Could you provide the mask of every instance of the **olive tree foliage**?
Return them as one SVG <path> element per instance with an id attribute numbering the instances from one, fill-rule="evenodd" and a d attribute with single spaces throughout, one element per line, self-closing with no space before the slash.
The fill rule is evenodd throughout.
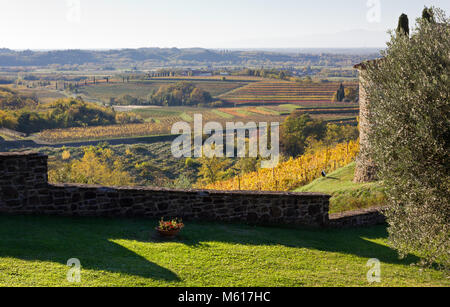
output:
<path id="1" fill-rule="evenodd" d="M 421 264 L 428 265 L 435 263 L 449 269 L 450 239 L 450 160 L 449 156 L 450 128 L 450 29 L 449 20 L 442 10 L 433 8 L 434 22 L 419 18 L 410 36 L 393 33 L 386 50 L 382 52 L 383 59 L 368 63 L 363 84 L 369 98 L 369 121 L 372 128 L 369 133 L 370 153 L 378 169 L 378 175 L 385 186 L 389 202 L 386 214 L 389 225 L 389 240 L 392 247 L 399 251 L 401 257 L 411 253 L 416 254 L 422 259 Z"/>
<path id="2" fill-rule="evenodd" d="M 422 19 L 426 20 L 430 22 L 434 22 L 434 17 L 433 10 L 429 8 L 425 7 L 422 13 Z"/>

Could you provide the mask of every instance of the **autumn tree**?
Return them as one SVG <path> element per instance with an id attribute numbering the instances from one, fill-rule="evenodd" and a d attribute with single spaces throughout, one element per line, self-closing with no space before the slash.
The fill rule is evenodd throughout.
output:
<path id="1" fill-rule="evenodd" d="M 93 184 L 98 184 L 112 186 L 126 186 L 133 185 L 134 181 L 130 175 L 125 169 L 124 164 L 120 157 L 114 155 L 113 151 L 107 147 L 103 146 L 96 147 L 85 147 L 83 157 L 69 162 L 64 162 L 53 165 L 49 172 L 49 181 L 56 183 L 70 183 Z M 62 158 L 67 159 L 71 157 L 64 150 Z"/>
<path id="2" fill-rule="evenodd" d="M 11 114 L 9 112 L 0 110 L 0 127 L 11 129 L 16 129 L 16 128 L 18 124 L 17 118 Z"/>
<path id="3" fill-rule="evenodd" d="M 202 184 L 211 184 L 224 179 L 227 169 L 231 165 L 231 161 L 227 159 L 214 156 L 214 157 L 210 158 L 206 157 L 199 158 L 198 161 L 201 164 L 198 175 L 200 176 L 199 182 Z"/>
<path id="4" fill-rule="evenodd" d="M 304 153 L 306 146 L 306 140 L 310 137 L 321 139 L 325 135 L 326 129 L 326 123 L 320 120 L 315 120 L 311 118 L 309 114 L 305 114 L 298 110 L 292 113 L 284 122 L 281 128 L 281 136 L 280 138 L 282 151 L 287 155 L 296 157 Z"/>
<path id="5" fill-rule="evenodd" d="M 351 87 L 346 87 L 344 91 L 345 100 L 352 101 L 356 101 L 358 97 L 358 93 L 356 89 Z"/>

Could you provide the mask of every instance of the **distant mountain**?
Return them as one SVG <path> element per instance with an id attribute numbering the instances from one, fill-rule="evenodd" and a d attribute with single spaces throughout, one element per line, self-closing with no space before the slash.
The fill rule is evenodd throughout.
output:
<path id="1" fill-rule="evenodd" d="M 237 41 L 232 43 L 246 46 L 246 49 L 256 49 L 266 45 L 270 41 L 272 45 L 278 46 L 279 50 L 287 49 L 296 50 L 291 46 L 295 46 L 298 50 L 313 49 L 323 49 L 328 50 L 345 49 L 353 51 L 358 50 L 362 51 L 365 49 L 382 49 L 386 47 L 386 42 L 390 40 L 390 37 L 388 33 L 384 31 L 380 31 L 361 29 L 351 29 L 353 30 L 342 31 L 331 33 L 318 33 L 305 35 L 301 35 L 289 37 L 276 37 L 256 38 L 243 41 Z M 265 50 L 277 50 L 275 49 L 266 47 Z"/>
<path id="2" fill-rule="evenodd" d="M 341 55 L 345 54 L 352 55 L 359 55 L 378 54 L 384 48 L 336 48 L 321 48 L 318 47 L 314 48 L 252 48 L 230 49 L 234 51 L 240 50 L 238 51 L 246 51 L 269 52 L 289 54 L 332 54 Z"/>
<path id="3" fill-rule="evenodd" d="M 72 65 L 93 65 L 120 68 L 134 66 L 147 68 L 165 66 L 182 67 L 203 65 L 204 66 L 215 66 L 219 65 L 230 66 L 260 66 L 283 65 L 321 65 L 325 63 L 330 66 L 341 66 L 354 64 L 378 56 L 378 53 L 369 53 L 365 50 L 357 50 L 351 51 L 347 50 L 334 50 L 329 52 L 325 49 L 321 52 L 304 50 L 300 53 L 294 50 L 265 51 L 261 50 L 254 50 L 240 51 L 236 50 L 228 51 L 197 48 L 180 49 L 176 48 L 142 48 L 138 49 L 102 50 L 72 50 L 38 51 L 27 50 L 23 51 L 16 51 L 8 49 L 0 49 L 0 67 L 27 66 Z"/>
<path id="4" fill-rule="evenodd" d="M 307 36 L 299 38 L 297 44 L 301 46 L 313 46 L 326 48 L 332 46 L 339 48 L 372 48 L 380 46 L 386 46 L 386 42 L 389 41 L 389 36 L 386 32 L 380 31 L 375 31 L 360 29 L 356 29 L 352 30 L 326 34 L 320 34 Z"/>

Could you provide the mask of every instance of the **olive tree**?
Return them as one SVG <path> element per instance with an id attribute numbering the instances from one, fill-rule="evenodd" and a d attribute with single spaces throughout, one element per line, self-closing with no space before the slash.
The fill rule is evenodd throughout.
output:
<path id="1" fill-rule="evenodd" d="M 386 50 L 382 52 L 382 59 L 368 63 L 363 84 L 369 100 L 369 120 L 371 128 L 369 133 L 370 153 L 378 169 L 378 176 L 385 186 L 389 202 L 386 214 L 389 225 L 389 240 L 392 247 L 399 251 L 401 257 L 411 253 L 418 255 L 422 260 L 422 264 L 437 263 L 449 269 L 450 233 L 450 175 L 449 143 L 450 139 L 450 29 L 449 20 L 442 10 L 433 8 L 434 23 L 427 19 L 418 19 L 410 37 L 393 31 Z"/>

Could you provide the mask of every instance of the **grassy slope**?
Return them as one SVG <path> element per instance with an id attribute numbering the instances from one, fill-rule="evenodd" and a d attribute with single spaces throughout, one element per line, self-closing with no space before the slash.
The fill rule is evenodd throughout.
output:
<path id="1" fill-rule="evenodd" d="M 381 187 L 376 183 L 372 183 L 358 184 L 353 182 L 355 167 L 355 162 L 347 166 L 336 171 L 328 175 L 327 178 L 321 178 L 316 180 L 311 183 L 296 190 L 298 192 L 319 192 L 329 194 L 333 196 L 330 201 L 330 213 L 334 213 L 356 209 L 380 206 L 383 206 L 384 202 L 384 196 Z"/>
<path id="2" fill-rule="evenodd" d="M 65 280 L 68 269 L 66 263 L 69 258 L 79 258 L 82 266 L 80 286 L 323 286 L 368 286 L 366 275 L 369 269 L 365 266 L 370 258 L 378 258 L 381 262 L 382 283 L 374 286 L 450 286 L 449 279 L 441 272 L 431 269 L 422 269 L 409 265 L 418 260 L 411 256 L 405 260 L 398 260 L 396 253 L 385 245 L 386 232 L 384 227 L 343 230 L 305 230 L 257 227 L 235 224 L 188 223 L 179 241 L 163 242 L 151 238 L 152 228 L 157 224 L 157 220 L 143 220 L 0 216 L 0 286 L 73 286 Z"/>

